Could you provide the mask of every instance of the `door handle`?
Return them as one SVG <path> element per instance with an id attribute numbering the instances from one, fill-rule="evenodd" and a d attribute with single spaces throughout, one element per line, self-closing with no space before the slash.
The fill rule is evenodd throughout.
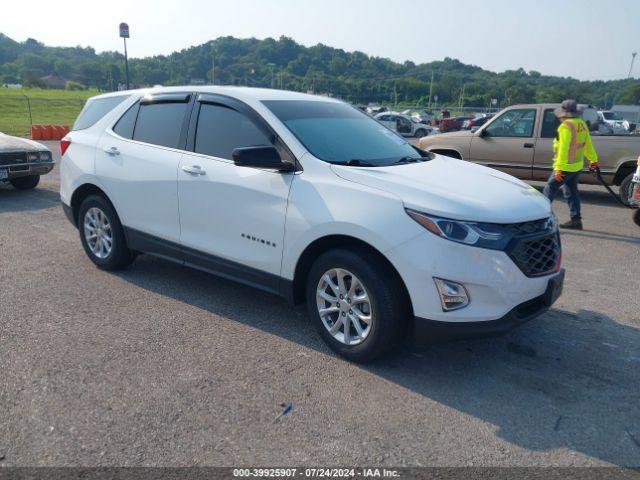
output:
<path id="1" fill-rule="evenodd" d="M 104 146 L 103 151 L 109 155 L 115 156 L 120 155 L 120 152 L 117 147 L 113 146 L 111 147 L 105 147 Z"/>
<path id="2" fill-rule="evenodd" d="M 534 148 L 534 144 L 532 143 L 524 143 L 524 148 Z"/>
<path id="3" fill-rule="evenodd" d="M 193 165 L 191 166 L 182 166 L 181 169 L 185 172 L 195 175 L 205 175 L 206 171 L 202 169 L 199 165 Z"/>

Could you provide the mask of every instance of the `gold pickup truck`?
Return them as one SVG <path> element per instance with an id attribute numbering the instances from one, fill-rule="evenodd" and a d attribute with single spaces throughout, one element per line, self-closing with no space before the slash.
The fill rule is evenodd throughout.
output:
<path id="1" fill-rule="evenodd" d="M 429 151 L 462 159 L 492 167 L 524 180 L 546 180 L 552 170 L 553 156 L 552 144 L 558 125 L 558 120 L 552 112 L 559 104 L 532 104 L 511 106 L 503 110 L 476 131 L 462 131 L 423 137 L 418 143 L 421 148 Z M 620 186 L 621 197 L 626 201 L 631 197 L 632 180 L 636 167 L 636 160 L 640 154 L 640 135 L 635 134 L 617 135 L 598 134 L 597 115 L 590 115 L 597 111 L 589 106 L 583 109 L 583 117 L 590 125 L 593 143 L 599 157 L 602 176 L 608 184 Z M 586 169 L 580 177 L 580 183 L 598 183 Z"/>

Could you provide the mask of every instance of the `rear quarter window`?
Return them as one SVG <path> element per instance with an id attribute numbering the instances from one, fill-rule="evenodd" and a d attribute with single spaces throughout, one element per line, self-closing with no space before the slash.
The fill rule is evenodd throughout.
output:
<path id="1" fill-rule="evenodd" d="M 128 98 L 130 96 L 112 96 L 114 97 L 109 97 L 93 99 L 87 102 L 73 125 L 72 130 L 80 130 L 88 128 L 93 125 L 118 105 Z"/>

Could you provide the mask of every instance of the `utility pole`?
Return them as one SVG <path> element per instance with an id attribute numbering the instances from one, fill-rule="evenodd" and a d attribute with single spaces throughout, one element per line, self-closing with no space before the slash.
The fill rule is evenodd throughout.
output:
<path id="1" fill-rule="evenodd" d="M 211 79 L 212 85 L 215 85 L 215 60 L 213 46 L 213 41 L 211 44 L 212 70 Z"/>
<path id="2" fill-rule="evenodd" d="M 267 65 L 271 67 L 271 88 L 273 89 L 275 85 L 275 63 L 267 63 Z"/>
<path id="3" fill-rule="evenodd" d="M 434 78 L 434 73 L 432 70 L 431 77 L 429 93 L 428 108 L 431 109 L 431 103 L 433 86 Z"/>
<path id="4" fill-rule="evenodd" d="M 126 89 L 129 90 L 130 88 L 128 61 L 127 47 L 126 40 L 129 36 L 129 27 L 127 23 L 122 22 L 119 26 L 119 33 L 121 38 L 123 38 L 124 44 L 125 67 L 126 83 Z"/>
<path id="5" fill-rule="evenodd" d="M 628 76 L 627 78 L 631 78 L 633 66 L 634 64 L 635 58 L 637 54 L 637 52 L 632 52 L 632 58 L 630 67 L 629 71 Z"/>

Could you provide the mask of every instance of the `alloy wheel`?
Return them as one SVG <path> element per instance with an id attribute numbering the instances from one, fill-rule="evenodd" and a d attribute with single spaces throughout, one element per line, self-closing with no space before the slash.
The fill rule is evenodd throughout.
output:
<path id="1" fill-rule="evenodd" d="M 339 268 L 334 268 L 325 272 L 320 278 L 316 291 L 316 300 L 318 312 L 324 326 L 334 339 L 345 345 L 356 345 L 363 342 L 370 333 L 374 319 L 370 297 L 363 283 L 350 271 Z"/>
<path id="2" fill-rule="evenodd" d="M 89 248 L 96 257 L 102 259 L 108 257 L 111 252 L 113 245 L 113 234 L 109 220 L 103 211 L 95 206 L 87 210 L 84 219 L 84 233 L 85 239 Z"/>

